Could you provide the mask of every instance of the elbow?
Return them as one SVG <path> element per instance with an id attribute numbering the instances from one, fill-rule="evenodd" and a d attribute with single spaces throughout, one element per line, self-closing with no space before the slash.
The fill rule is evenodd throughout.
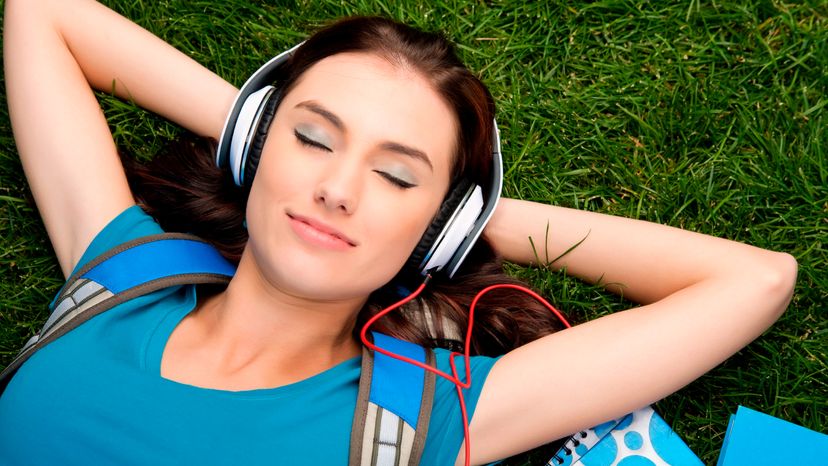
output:
<path id="1" fill-rule="evenodd" d="M 798 270 L 798 263 L 792 255 L 786 253 L 768 252 L 763 261 L 762 267 L 755 270 L 761 270 L 761 277 L 758 282 L 760 292 L 764 293 L 770 304 L 773 311 L 772 317 L 774 322 L 783 314 L 791 300 L 794 292 Z"/>

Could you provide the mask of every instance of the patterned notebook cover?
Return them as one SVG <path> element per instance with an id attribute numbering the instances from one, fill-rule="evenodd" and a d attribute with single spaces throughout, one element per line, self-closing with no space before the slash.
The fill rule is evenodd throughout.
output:
<path id="1" fill-rule="evenodd" d="M 570 437 L 547 464 L 548 466 L 705 466 L 702 462 L 660 416 L 650 407 L 646 407 L 619 419 L 605 423 Z"/>

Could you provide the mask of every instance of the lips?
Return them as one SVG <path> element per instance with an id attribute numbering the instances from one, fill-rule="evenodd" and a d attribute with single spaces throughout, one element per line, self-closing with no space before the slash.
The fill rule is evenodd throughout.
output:
<path id="1" fill-rule="evenodd" d="M 355 247 L 358 243 L 340 231 L 331 226 L 314 219 L 288 212 L 287 215 L 291 220 L 291 225 L 296 232 L 304 239 L 308 240 L 313 243 L 338 249 L 351 247 Z"/>

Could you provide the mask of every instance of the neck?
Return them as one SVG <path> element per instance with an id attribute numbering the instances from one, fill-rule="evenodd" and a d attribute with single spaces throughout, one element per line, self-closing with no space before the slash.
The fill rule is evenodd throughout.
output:
<path id="1" fill-rule="evenodd" d="M 269 282 L 249 254 L 244 253 L 236 274 L 225 291 L 203 300 L 180 326 L 183 334 L 176 348 L 192 355 L 191 361 L 200 364 L 205 378 L 213 377 L 220 384 L 238 389 L 271 387 L 302 380 L 332 367 L 337 364 L 360 354 L 361 344 L 352 335 L 357 315 L 368 297 L 329 301 L 323 301 L 291 294 Z"/>

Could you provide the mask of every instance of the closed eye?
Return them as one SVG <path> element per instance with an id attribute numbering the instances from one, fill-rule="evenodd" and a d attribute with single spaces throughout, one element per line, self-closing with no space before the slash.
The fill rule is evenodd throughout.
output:
<path id="1" fill-rule="evenodd" d="M 332 149 L 319 142 L 314 140 L 303 134 L 297 130 L 294 131 L 295 136 L 300 143 L 305 146 L 323 150 L 328 152 L 332 152 Z"/>
<path id="2" fill-rule="evenodd" d="M 394 185 L 402 189 L 408 189 L 416 186 L 417 185 L 396 177 L 388 173 L 377 170 L 373 170 L 378 174 Z"/>

